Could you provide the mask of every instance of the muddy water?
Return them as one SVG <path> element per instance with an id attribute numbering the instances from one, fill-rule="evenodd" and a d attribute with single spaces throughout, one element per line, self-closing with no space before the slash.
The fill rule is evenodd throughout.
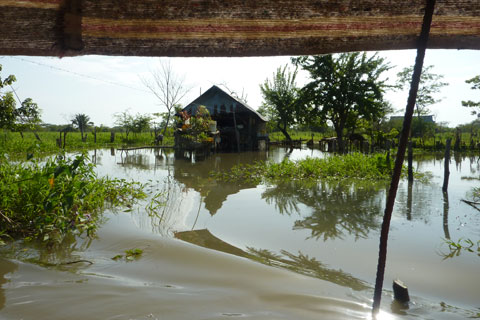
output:
<path id="1" fill-rule="evenodd" d="M 223 183 L 210 179 L 210 170 L 228 170 L 233 164 L 264 160 L 279 161 L 286 157 L 297 159 L 308 156 L 325 157 L 317 150 L 296 150 L 291 153 L 278 149 L 266 153 L 220 154 L 204 159 L 175 159 L 172 154 L 149 151 L 111 154 L 110 150 L 97 150 L 95 159 L 100 174 L 148 182 L 148 190 L 164 205 L 158 206 L 152 201 L 143 202 L 131 212 L 107 212 L 96 238 L 70 238 L 57 250 L 46 250 L 40 246 L 15 243 L 1 249 L 0 264 L 0 318 L 11 319 L 308 319 L 368 319 L 376 268 L 379 233 L 386 195 L 385 184 L 350 182 L 308 184 L 292 181 L 279 185 Z M 480 212 L 459 200 L 468 198 L 468 193 L 478 182 L 464 177 L 480 177 L 479 158 L 461 158 L 452 160 L 449 196 L 444 196 L 441 191 L 443 164 L 439 157 L 418 158 L 414 165 L 421 171 L 431 171 L 433 175 L 429 184 L 401 182 L 391 229 L 381 319 L 460 319 L 480 317 L 480 257 L 475 253 L 463 251 L 456 257 L 446 257 L 451 252 L 443 239 L 469 238 L 475 241 L 480 240 Z M 409 286 L 412 301 L 407 308 L 392 302 L 391 282 L 398 277 Z M 144 249 L 140 258 L 130 262 L 110 259 L 132 248 Z M 56 264 L 82 260 L 72 264 Z"/>

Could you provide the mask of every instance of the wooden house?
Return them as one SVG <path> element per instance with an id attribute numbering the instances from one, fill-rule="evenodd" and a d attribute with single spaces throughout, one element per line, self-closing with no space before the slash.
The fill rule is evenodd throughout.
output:
<path id="1" fill-rule="evenodd" d="M 212 120 L 216 121 L 216 128 L 219 133 L 219 138 L 217 138 L 217 151 L 244 151 L 264 149 L 268 138 L 266 131 L 266 124 L 267 120 L 254 109 L 245 103 L 222 90 L 222 89 L 214 85 L 185 107 L 184 110 L 194 117 L 199 106 L 205 106 L 209 112 Z"/>

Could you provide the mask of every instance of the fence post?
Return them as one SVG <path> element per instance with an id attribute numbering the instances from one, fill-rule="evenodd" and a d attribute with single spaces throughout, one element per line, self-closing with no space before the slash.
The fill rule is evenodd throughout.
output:
<path id="1" fill-rule="evenodd" d="M 451 138 L 448 138 L 446 141 L 445 157 L 444 172 L 444 179 L 442 189 L 443 192 L 447 192 L 448 188 L 449 176 L 450 173 L 449 168 L 450 156 Z"/>

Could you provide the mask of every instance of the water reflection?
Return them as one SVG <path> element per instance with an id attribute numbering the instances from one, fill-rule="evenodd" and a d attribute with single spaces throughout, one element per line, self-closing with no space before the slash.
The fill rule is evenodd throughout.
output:
<path id="1" fill-rule="evenodd" d="M 226 200 L 229 195 L 236 194 L 241 190 L 256 187 L 256 184 L 249 182 L 240 183 L 236 182 L 227 182 L 217 181 L 209 176 L 211 171 L 228 171 L 235 165 L 252 163 L 256 161 L 265 161 L 267 158 L 267 153 L 262 152 L 259 153 L 223 154 L 213 156 L 209 161 L 205 161 L 194 163 L 184 160 L 176 160 L 174 166 L 174 179 L 182 183 L 187 189 L 192 189 L 199 193 L 206 208 L 212 216 L 216 214 Z"/>
<path id="2" fill-rule="evenodd" d="M 261 195 L 268 203 L 274 203 L 278 211 L 282 214 L 298 214 L 303 217 L 295 222 L 293 229 L 310 229 L 312 238 L 325 240 L 338 238 L 342 239 L 345 234 L 352 235 L 356 238 L 366 238 L 371 230 L 377 230 L 380 225 L 379 219 L 382 212 L 385 190 L 385 184 L 344 182 L 329 182 L 308 183 L 296 182 L 283 183 L 269 188 Z M 306 214 L 302 211 L 305 205 L 310 213 Z"/>
<path id="3" fill-rule="evenodd" d="M 7 280 L 5 277 L 6 274 L 14 272 L 19 267 L 14 263 L 13 263 L 8 260 L 1 258 L 0 259 L 0 309 L 1 311 L 4 307 L 6 302 L 5 291 L 1 286 L 7 282 Z"/>
<path id="4" fill-rule="evenodd" d="M 263 264 L 287 269 L 297 273 L 317 278 L 341 285 L 358 291 L 370 288 L 366 283 L 341 270 L 337 270 L 329 268 L 318 260 L 299 251 L 297 255 L 282 249 L 279 255 L 270 250 L 247 247 L 247 252 L 226 242 L 213 235 L 208 229 L 197 230 L 178 232 L 174 234 L 176 238 L 199 246 L 219 251 L 254 260 Z"/>

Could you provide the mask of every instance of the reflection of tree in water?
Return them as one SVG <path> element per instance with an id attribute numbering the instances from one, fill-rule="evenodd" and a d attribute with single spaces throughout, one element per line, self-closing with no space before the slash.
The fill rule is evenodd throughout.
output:
<path id="1" fill-rule="evenodd" d="M 16 264 L 4 259 L 0 258 L 0 310 L 2 310 L 5 305 L 6 299 L 4 289 L 2 289 L 2 285 L 7 282 L 7 281 L 4 276 L 9 273 L 13 273 L 18 267 Z"/>
<path id="2" fill-rule="evenodd" d="M 261 196 L 269 203 L 275 203 L 276 208 L 283 214 L 297 213 L 305 217 L 295 222 L 293 229 L 311 229 L 311 238 L 318 238 L 323 237 L 324 240 L 344 237 L 345 233 L 353 235 L 357 238 L 361 237 L 365 238 L 371 230 L 378 229 L 380 225 L 378 218 L 382 214 L 382 210 L 385 186 L 381 184 L 370 183 L 336 182 L 305 183 L 296 181 L 282 184 L 267 189 Z M 307 216 L 300 211 L 298 204 L 303 204 L 312 212 Z"/>
<path id="3" fill-rule="evenodd" d="M 297 273 L 331 282 L 343 286 L 348 287 L 354 290 L 364 290 L 369 288 L 367 284 L 361 280 L 356 278 L 351 275 L 340 270 L 330 269 L 319 261 L 306 255 L 299 251 L 297 256 L 285 250 L 281 250 L 281 255 L 276 254 L 268 250 L 263 249 L 247 248 L 249 254 L 249 258 L 260 262 L 267 265 L 279 267 L 290 270 Z"/>
<path id="4" fill-rule="evenodd" d="M 78 236 L 71 234 L 67 234 L 60 243 L 45 245 L 43 241 L 21 242 L 12 242 L 2 249 L 0 252 L 6 258 L 24 261 L 45 267 L 54 267 L 62 270 L 66 270 L 74 272 L 88 264 L 82 257 L 81 252 L 85 252 L 90 246 L 95 237 L 86 235 Z"/>
<path id="5" fill-rule="evenodd" d="M 247 252 L 216 237 L 206 229 L 178 232 L 173 235 L 178 239 L 203 247 L 251 259 L 264 264 L 290 270 L 297 273 L 331 282 L 357 290 L 363 290 L 368 288 L 367 284 L 360 280 L 340 270 L 331 269 L 315 259 L 307 256 L 300 252 L 296 255 L 282 249 L 281 254 L 276 254 L 271 251 L 263 249 L 247 248 Z"/>
<path id="6" fill-rule="evenodd" d="M 183 215 L 182 208 L 184 201 L 188 195 L 185 186 L 177 181 L 174 177 L 173 170 L 167 165 L 167 174 L 165 178 L 156 185 L 152 183 L 151 187 L 152 187 L 151 193 L 155 195 L 155 198 L 149 199 L 150 205 L 147 205 L 147 211 L 151 220 L 150 223 L 153 230 L 165 235 L 170 233 L 171 229 L 175 224 L 177 219 L 182 219 Z"/>

